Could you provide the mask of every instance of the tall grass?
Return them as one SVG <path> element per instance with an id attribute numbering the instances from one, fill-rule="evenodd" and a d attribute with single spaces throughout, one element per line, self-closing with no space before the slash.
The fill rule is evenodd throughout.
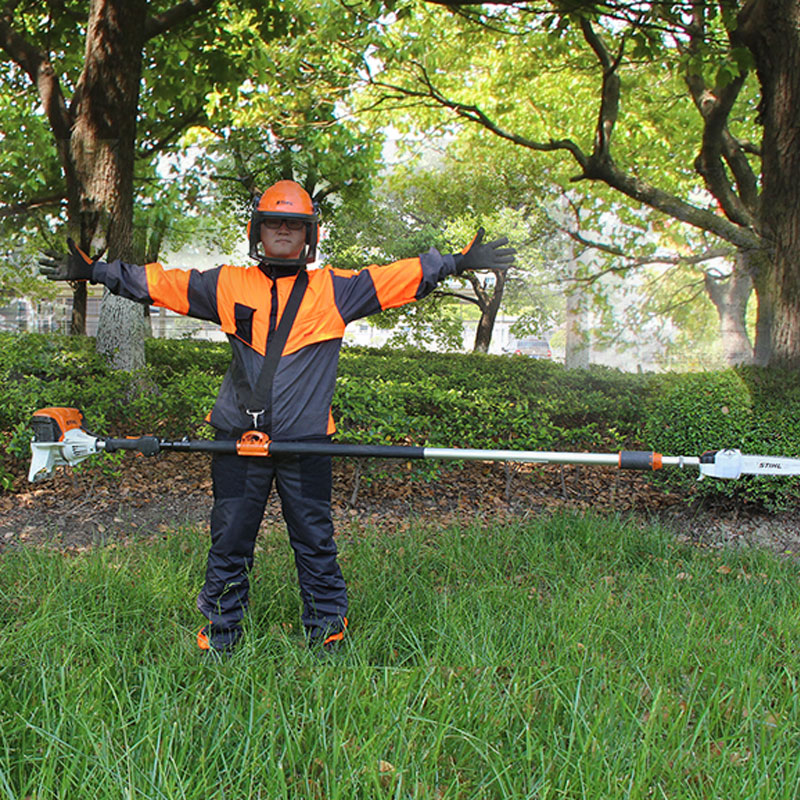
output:
<path id="1" fill-rule="evenodd" d="M 356 526 L 340 535 L 341 558 L 351 592 L 351 636 L 336 657 L 320 663 L 303 648 L 291 554 L 280 529 L 267 534 L 259 546 L 246 639 L 234 656 L 222 662 L 198 654 L 193 638 L 202 621 L 192 609 L 208 545 L 198 529 L 177 530 L 160 540 L 69 555 L 30 549 L 7 551 L 0 558 L 0 799 L 59 798 L 432 798 L 795 798 L 800 792 L 800 708 L 797 691 L 800 595 L 795 564 L 760 553 L 713 552 L 676 545 L 665 532 L 626 520 L 562 517 L 516 525 L 437 529 L 420 522 L 390 533 Z"/>

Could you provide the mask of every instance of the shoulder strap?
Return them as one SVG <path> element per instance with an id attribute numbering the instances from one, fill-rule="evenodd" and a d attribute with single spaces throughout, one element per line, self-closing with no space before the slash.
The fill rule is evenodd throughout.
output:
<path id="1" fill-rule="evenodd" d="M 245 411 L 253 417 L 254 427 L 258 427 L 258 419 L 260 415 L 264 414 L 269 406 L 271 411 L 271 398 L 272 388 L 275 372 L 306 289 L 308 284 L 308 275 L 305 269 L 298 273 L 277 328 L 268 343 L 263 364 L 257 382 L 245 404 Z"/>

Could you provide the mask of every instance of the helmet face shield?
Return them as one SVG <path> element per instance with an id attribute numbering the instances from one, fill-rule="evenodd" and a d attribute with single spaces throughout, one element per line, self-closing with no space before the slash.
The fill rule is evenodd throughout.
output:
<path id="1" fill-rule="evenodd" d="M 304 228 L 307 223 L 306 219 L 293 217 L 279 217 L 268 215 L 262 215 L 261 225 L 271 229 L 279 229 L 283 224 L 290 230 L 299 230 Z"/>
<path id="2" fill-rule="evenodd" d="M 308 194 L 300 185 L 293 181 L 280 181 L 268 189 L 261 197 L 254 201 L 250 222 L 248 226 L 249 255 L 256 260 L 290 266 L 303 266 L 316 260 L 316 249 L 319 236 L 318 215 L 316 207 Z M 304 250 L 298 258 L 283 258 L 269 257 L 264 253 L 261 241 L 261 227 L 263 223 L 272 229 L 279 229 L 284 222 L 289 230 L 298 230 L 305 225 L 306 231 Z"/>

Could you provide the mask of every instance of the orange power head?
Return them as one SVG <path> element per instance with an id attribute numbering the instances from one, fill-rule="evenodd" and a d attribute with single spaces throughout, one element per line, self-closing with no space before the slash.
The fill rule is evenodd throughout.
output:
<path id="1" fill-rule="evenodd" d="M 67 407 L 50 407 L 36 410 L 31 419 L 31 426 L 34 431 L 34 441 L 41 442 L 54 442 L 61 441 L 68 430 L 83 428 L 84 416 L 80 409 Z"/>

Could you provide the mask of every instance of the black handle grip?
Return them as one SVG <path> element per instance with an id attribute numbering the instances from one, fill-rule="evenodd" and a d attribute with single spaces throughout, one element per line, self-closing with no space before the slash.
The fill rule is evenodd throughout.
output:
<path id="1" fill-rule="evenodd" d="M 131 450 L 140 452 L 145 455 L 150 456 L 157 454 L 161 448 L 160 440 L 154 436 L 145 436 L 141 437 L 128 439 L 108 439 L 104 440 L 104 448 L 106 452 L 114 452 L 118 450 Z"/>
<path id="2" fill-rule="evenodd" d="M 662 458 L 660 454 L 650 451 L 622 451 L 619 455 L 619 468 L 646 471 L 653 471 L 661 468 L 662 464 Z"/>

